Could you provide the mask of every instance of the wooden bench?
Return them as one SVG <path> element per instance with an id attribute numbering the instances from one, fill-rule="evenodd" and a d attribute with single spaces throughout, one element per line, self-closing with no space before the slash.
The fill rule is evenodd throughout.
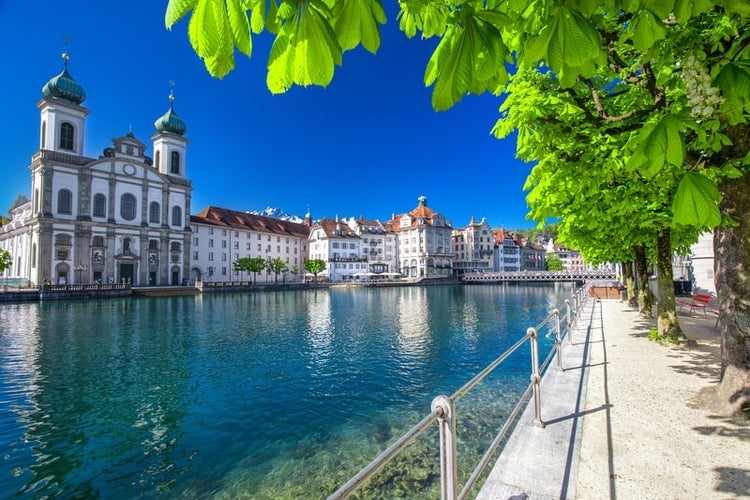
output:
<path id="1" fill-rule="evenodd" d="M 693 293 L 690 299 L 676 299 L 680 306 L 680 310 L 684 307 L 688 307 L 691 314 L 698 309 L 702 309 L 705 317 L 707 314 L 706 309 L 711 299 L 711 296 L 707 294 Z"/>

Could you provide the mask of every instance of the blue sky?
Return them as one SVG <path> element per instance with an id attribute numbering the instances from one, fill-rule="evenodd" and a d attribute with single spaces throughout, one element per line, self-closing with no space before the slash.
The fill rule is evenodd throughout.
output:
<path id="1" fill-rule="evenodd" d="M 485 217 L 492 227 L 525 228 L 535 225 L 525 219 L 527 210 L 522 186 L 531 166 L 515 159 L 515 140 L 499 141 L 489 133 L 498 117 L 498 96 L 467 96 L 455 108 L 437 114 L 430 105 L 431 89 L 423 87 L 423 72 L 436 40 L 406 39 L 395 20 L 396 2 L 384 2 L 390 19 L 381 31 L 382 44 L 375 56 L 360 48 L 346 53 L 330 87 L 295 88 L 283 95 L 272 95 L 265 86 L 267 54 L 273 39 L 267 34 L 253 37 L 253 58 L 237 54 L 237 68 L 222 80 L 210 77 L 188 43 L 186 19 L 167 32 L 163 19 L 167 1 L 143 0 L 120 2 L 79 0 L 67 2 L 0 0 L 0 45 L 5 49 L 0 87 L 5 105 L 0 127 L 2 174 L 0 209 L 4 214 L 18 193 L 30 194 L 28 162 L 38 147 L 39 113 L 36 107 L 44 84 L 63 69 L 61 55 L 67 45 L 70 73 L 87 93 L 86 156 L 98 157 L 113 139 L 131 131 L 149 146 L 155 120 L 168 109 L 169 82 L 174 80 L 175 110 L 188 126 L 187 176 L 193 181 L 192 213 L 211 205 L 240 210 L 260 210 L 270 205 L 301 216 L 310 208 L 313 218 L 360 216 L 384 220 L 414 208 L 420 195 L 427 196 L 429 206 L 445 215 L 457 227 L 464 227 L 472 216 Z"/>

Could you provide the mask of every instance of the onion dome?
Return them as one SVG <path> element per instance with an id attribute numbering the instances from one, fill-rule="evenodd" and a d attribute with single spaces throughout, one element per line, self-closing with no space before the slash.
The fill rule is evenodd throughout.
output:
<path id="1" fill-rule="evenodd" d="M 154 122 L 154 126 L 157 131 L 164 134 L 165 132 L 172 133 L 179 135 L 183 135 L 187 129 L 185 122 L 177 115 L 173 108 L 174 97 L 171 93 L 169 97 L 170 101 L 170 107 L 168 111 Z"/>
<path id="2" fill-rule="evenodd" d="M 79 104 L 85 100 L 86 96 L 85 92 L 81 86 L 72 77 L 67 70 L 67 64 L 69 57 L 67 53 L 63 53 L 64 67 L 63 71 L 58 75 L 49 80 L 42 89 L 42 92 L 45 97 L 52 97 L 64 99 L 74 103 Z"/>

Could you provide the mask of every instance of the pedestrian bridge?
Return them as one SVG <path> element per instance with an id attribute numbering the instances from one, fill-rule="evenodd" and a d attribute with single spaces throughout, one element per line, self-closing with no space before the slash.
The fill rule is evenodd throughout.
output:
<path id="1" fill-rule="evenodd" d="M 614 271 L 591 270 L 571 271 L 510 271 L 475 273 L 467 273 L 462 277 L 462 281 L 466 283 L 514 282 L 582 282 L 604 280 L 615 280 L 615 275 Z"/>

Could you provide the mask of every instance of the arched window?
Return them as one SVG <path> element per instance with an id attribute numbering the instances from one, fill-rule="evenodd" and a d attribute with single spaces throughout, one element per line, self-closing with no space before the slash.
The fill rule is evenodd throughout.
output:
<path id="1" fill-rule="evenodd" d="M 106 217 L 106 197 L 104 194 L 98 193 L 94 195 L 93 202 L 93 217 Z"/>
<path id="2" fill-rule="evenodd" d="M 72 214 L 72 192 L 67 189 L 62 189 L 58 191 L 58 205 L 57 210 L 59 214 L 65 214 L 69 215 Z"/>
<path id="3" fill-rule="evenodd" d="M 149 223 L 160 223 L 160 207 L 159 203 L 154 201 L 150 203 L 149 208 Z"/>
<path id="4" fill-rule="evenodd" d="M 176 151 L 172 151 L 170 157 L 170 173 L 175 174 L 180 174 L 180 154 Z"/>
<path id="5" fill-rule="evenodd" d="M 121 196 L 120 209 L 120 213 L 121 217 L 125 220 L 130 221 L 134 220 L 136 216 L 136 205 L 137 201 L 134 195 L 126 193 Z"/>
<path id="6" fill-rule="evenodd" d="M 154 157 L 155 162 L 155 166 L 157 170 L 159 169 L 160 165 L 160 152 L 158 149 L 155 153 L 155 159 Z"/>
<path id="7" fill-rule="evenodd" d="M 75 132 L 74 127 L 71 123 L 67 122 L 63 122 L 60 126 L 60 140 L 59 145 L 60 149 L 71 150 L 71 152 L 74 148 L 74 134 Z"/>
<path id="8" fill-rule="evenodd" d="M 181 207 L 177 206 L 174 206 L 172 210 L 172 225 L 175 226 L 182 226 L 182 212 Z"/>

